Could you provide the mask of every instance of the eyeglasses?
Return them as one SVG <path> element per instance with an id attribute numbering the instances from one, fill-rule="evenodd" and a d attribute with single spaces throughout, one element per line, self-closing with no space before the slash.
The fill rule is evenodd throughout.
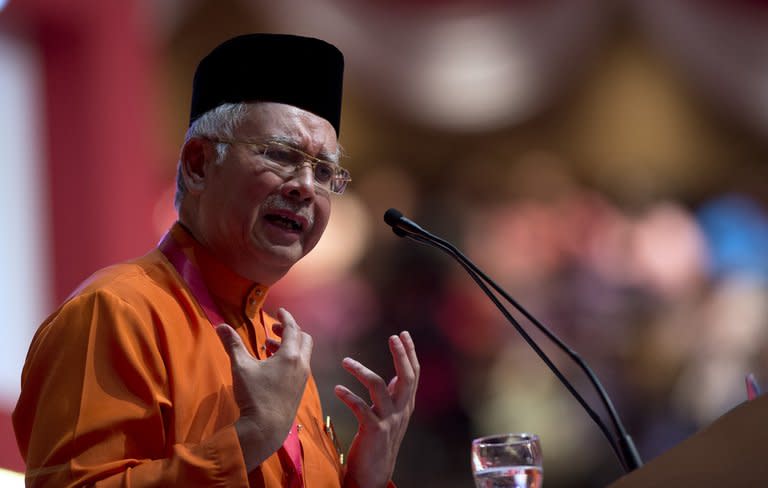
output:
<path id="1" fill-rule="evenodd" d="M 271 141 L 260 143 L 245 141 L 212 139 L 213 142 L 229 144 L 243 144 L 248 146 L 258 155 L 263 157 L 267 168 L 280 175 L 286 177 L 291 176 L 304 166 L 309 165 L 312 169 L 315 186 L 324 191 L 329 191 L 336 194 L 342 194 L 351 179 L 350 172 L 336 163 L 317 158 L 289 145 L 275 141 Z"/>

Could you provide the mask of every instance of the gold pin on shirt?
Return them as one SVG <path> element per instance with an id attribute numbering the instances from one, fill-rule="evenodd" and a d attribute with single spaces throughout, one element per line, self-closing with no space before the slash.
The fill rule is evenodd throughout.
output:
<path id="1" fill-rule="evenodd" d="M 324 429 L 327 435 L 330 437 L 339 456 L 340 464 L 344 466 L 344 455 L 339 444 L 337 436 L 330 416 L 326 416 L 325 425 Z"/>

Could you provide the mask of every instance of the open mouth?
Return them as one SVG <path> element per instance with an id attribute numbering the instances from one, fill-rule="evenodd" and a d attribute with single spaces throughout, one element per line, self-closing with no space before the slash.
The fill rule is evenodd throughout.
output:
<path id="1" fill-rule="evenodd" d="M 302 224 L 298 221 L 282 215 L 274 214 L 269 214 L 265 216 L 266 220 L 275 225 L 283 228 L 290 231 L 296 232 L 300 232 L 302 229 Z"/>

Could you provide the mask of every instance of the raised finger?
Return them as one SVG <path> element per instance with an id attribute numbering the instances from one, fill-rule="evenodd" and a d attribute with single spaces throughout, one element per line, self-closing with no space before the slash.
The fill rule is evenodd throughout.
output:
<path id="1" fill-rule="evenodd" d="M 337 385 L 334 389 L 335 395 L 344 403 L 348 406 L 360 425 L 361 425 L 378 421 L 371 409 L 364 400 L 347 388 L 341 385 Z"/>
<path id="2" fill-rule="evenodd" d="M 342 362 L 343 367 L 349 372 L 367 389 L 375 408 L 383 413 L 381 410 L 389 411 L 392 407 L 392 400 L 389 395 L 387 390 L 387 386 L 382 378 L 361 363 L 351 358 L 346 357 Z"/>
<path id="3" fill-rule="evenodd" d="M 302 339 L 301 334 L 301 330 L 292 315 L 288 311 L 283 308 L 278 309 L 277 317 L 279 320 L 282 328 L 280 336 L 282 341 L 280 350 L 292 350 L 300 348 Z M 275 330 L 274 325 L 272 330 Z"/>
<path id="4" fill-rule="evenodd" d="M 401 338 L 396 335 L 389 337 L 388 345 L 393 359 L 397 380 L 390 382 L 388 389 L 393 395 L 395 404 L 400 405 L 409 400 L 411 395 L 409 394 L 415 384 L 416 378 L 408 356 Z"/>
<path id="5" fill-rule="evenodd" d="M 313 341 L 312 337 L 308 334 L 302 331 L 302 339 L 300 347 L 300 351 L 301 355 L 307 359 L 308 362 L 311 358 L 313 347 Z"/>
<path id="6" fill-rule="evenodd" d="M 227 324 L 224 323 L 217 325 L 215 329 L 225 349 L 233 363 L 239 363 L 244 360 L 252 357 L 245 347 L 241 338 L 233 328 Z"/>
<path id="7" fill-rule="evenodd" d="M 402 342 L 409 359 L 412 368 L 415 374 L 417 381 L 420 374 L 420 364 L 416 353 L 415 346 L 413 339 L 408 331 L 402 331 L 399 336 Z"/>

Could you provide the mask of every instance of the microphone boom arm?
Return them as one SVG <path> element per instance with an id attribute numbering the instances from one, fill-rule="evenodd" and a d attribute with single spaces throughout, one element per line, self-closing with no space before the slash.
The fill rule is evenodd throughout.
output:
<path id="1" fill-rule="evenodd" d="M 399 236 L 409 238 L 417 242 L 434 246 L 455 258 L 490 299 L 505 317 L 586 411 L 603 433 L 627 473 L 643 465 L 642 461 L 632 439 L 626 431 L 614 406 L 605 390 L 593 371 L 581 357 L 516 301 L 452 244 L 428 232 L 395 210 L 391 208 L 385 215 L 385 222 L 392 226 L 394 233 Z M 577 364 L 593 385 L 611 420 L 618 438 L 618 445 L 599 415 L 589 406 L 581 395 L 573 387 L 536 343 L 488 288 L 486 283 L 522 314 Z"/>

